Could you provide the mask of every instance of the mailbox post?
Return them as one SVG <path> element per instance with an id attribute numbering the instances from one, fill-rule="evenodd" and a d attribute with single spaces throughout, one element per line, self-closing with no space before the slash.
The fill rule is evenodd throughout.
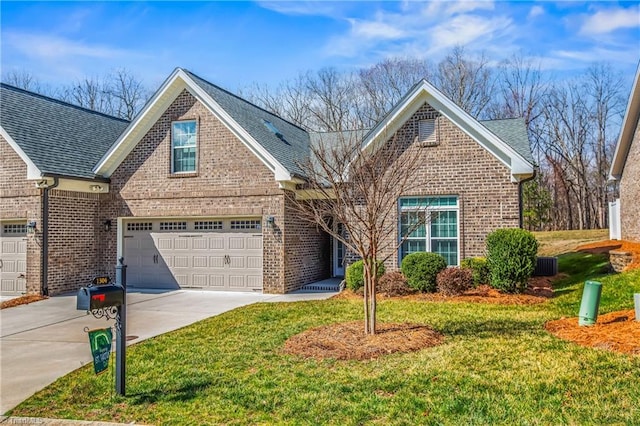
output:
<path id="1" fill-rule="evenodd" d="M 115 387 L 116 393 L 125 396 L 126 374 L 126 266 L 124 264 L 124 258 L 119 258 L 116 267 L 116 284 L 109 284 L 108 277 L 100 277 L 95 279 L 92 286 L 80 288 L 77 294 L 77 309 L 89 312 L 96 318 L 116 319 L 116 372 Z"/>

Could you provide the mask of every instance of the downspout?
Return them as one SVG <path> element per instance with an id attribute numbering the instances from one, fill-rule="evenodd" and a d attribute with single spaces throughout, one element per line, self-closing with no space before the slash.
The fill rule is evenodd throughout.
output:
<path id="1" fill-rule="evenodd" d="M 41 269 L 42 275 L 42 293 L 45 297 L 49 295 L 48 282 L 48 245 L 49 223 L 49 190 L 56 188 L 59 184 L 58 177 L 53 177 L 53 184 L 44 188 L 43 191 L 42 220 L 42 265 Z"/>
<path id="2" fill-rule="evenodd" d="M 528 178 L 519 181 L 518 183 L 519 205 L 519 228 L 523 228 L 524 223 L 523 212 L 523 203 L 522 188 L 522 184 L 523 184 L 534 179 L 535 179 L 536 175 L 537 167 L 534 167 L 532 176 Z"/>

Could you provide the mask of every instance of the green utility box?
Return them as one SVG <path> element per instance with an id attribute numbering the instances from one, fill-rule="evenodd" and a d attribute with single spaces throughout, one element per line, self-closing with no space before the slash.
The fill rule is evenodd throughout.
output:
<path id="1" fill-rule="evenodd" d="M 602 283 L 595 281 L 586 281 L 584 287 L 579 313 L 579 326 L 590 326 L 595 324 L 597 319 L 600 300 L 602 289 Z"/>

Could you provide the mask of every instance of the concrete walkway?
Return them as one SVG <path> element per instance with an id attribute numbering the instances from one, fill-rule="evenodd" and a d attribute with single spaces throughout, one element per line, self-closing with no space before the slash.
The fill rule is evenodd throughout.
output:
<path id="1" fill-rule="evenodd" d="M 37 391 L 70 372 L 92 361 L 86 329 L 104 328 L 113 324 L 114 320 L 96 319 L 82 311 L 76 311 L 76 299 L 75 294 L 58 296 L 30 304 L 0 310 L 0 413 L 5 413 Z M 127 336 L 131 344 L 171 331 L 239 307 L 259 302 L 284 302 L 325 299 L 335 294 L 331 292 L 300 292 L 281 295 L 184 290 L 161 292 L 130 290 L 127 294 Z"/>

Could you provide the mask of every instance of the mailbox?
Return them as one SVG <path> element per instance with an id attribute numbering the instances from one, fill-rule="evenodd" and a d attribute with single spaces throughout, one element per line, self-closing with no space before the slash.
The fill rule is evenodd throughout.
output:
<path id="1" fill-rule="evenodd" d="M 83 310 L 87 311 L 106 308 L 114 306 L 119 306 L 123 304 L 124 298 L 124 290 L 122 286 L 110 284 L 110 285 L 83 287 L 78 290 L 77 297 L 77 310 Z"/>

